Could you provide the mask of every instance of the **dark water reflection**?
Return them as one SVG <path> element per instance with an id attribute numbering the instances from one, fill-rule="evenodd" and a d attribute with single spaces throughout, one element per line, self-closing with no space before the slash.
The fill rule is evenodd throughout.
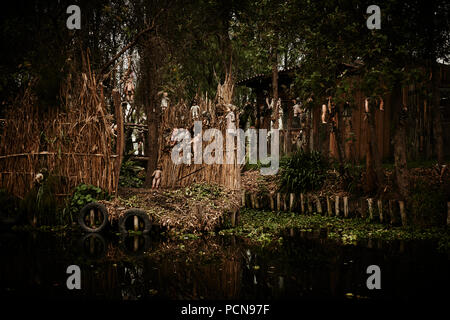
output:
<path id="1" fill-rule="evenodd" d="M 0 233 L 0 295 L 8 297 L 23 296 L 60 299 L 73 298 L 127 299 L 293 299 L 316 298 L 336 299 L 361 298 L 414 299 L 435 296 L 441 300 L 449 285 L 449 263 L 447 255 L 436 251 L 436 244 L 421 241 L 409 242 L 396 241 L 388 242 L 373 240 L 345 246 L 328 239 L 323 232 L 303 233 L 293 230 L 287 230 L 284 235 L 284 242 L 264 248 L 237 237 L 209 237 L 194 240 L 172 241 L 141 236 L 124 238 L 98 234 L 57 236 L 43 233 Z M 379 265 L 382 273 L 382 290 L 367 290 L 366 285 L 366 268 L 371 264 Z M 67 290 L 66 285 L 66 267 L 73 264 L 79 265 L 82 273 L 81 290 Z"/>

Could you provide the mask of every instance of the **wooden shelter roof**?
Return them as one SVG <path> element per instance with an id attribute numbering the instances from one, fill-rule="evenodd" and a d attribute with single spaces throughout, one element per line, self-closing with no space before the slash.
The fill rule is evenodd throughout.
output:
<path id="1" fill-rule="evenodd" d="M 272 73 L 259 73 L 261 74 L 256 74 L 252 76 L 241 80 L 236 83 L 238 85 L 245 86 L 251 88 L 257 88 L 263 86 L 267 86 L 271 84 L 272 78 Z M 279 79 L 279 83 L 290 83 L 295 75 L 295 71 L 300 67 L 292 67 L 286 69 L 280 70 L 278 74 Z"/>

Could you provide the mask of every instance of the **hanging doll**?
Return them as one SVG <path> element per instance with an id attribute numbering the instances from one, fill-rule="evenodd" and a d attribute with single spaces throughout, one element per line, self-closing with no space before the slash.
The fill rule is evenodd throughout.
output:
<path id="1" fill-rule="evenodd" d="M 168 93 L 166 92 L 160 92 L 160 94 L 162 94 L 161 104 L 160 105 L 163 112 L 167 109 L 169 105 L 169 101 L 170 99 L 168 97 Z"/>
<path id="2" fill-rule="evenodd" d="M 193 104 L 190 109 L 193 121 L 198 120 L 199 116 L 200 106 L 198 105 L 196 100 L 194 100 Z"/>
<path id="3" fill-rule="evenodd" d="M 125 97 L 126 101 L 131 102 L 129 103 L 133 102 L 134 98 L 135 88 L 131 77 L 129 77 L 126 82 L 125 85 Z"/>

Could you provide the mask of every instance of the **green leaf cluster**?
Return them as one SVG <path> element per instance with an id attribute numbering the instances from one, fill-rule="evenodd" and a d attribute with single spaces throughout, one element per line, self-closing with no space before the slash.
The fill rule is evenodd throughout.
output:
<path id="1" fill-rule="evenodd" d="M 99 200 L 108 200 L 112 197 L 106 192 L 99 187 L 87 184 L 79 184 L 75 189 L 69 205 L 69 211 L 72 217 L 78 213 L 86 204 Z"/>
<path id="2" fill-rule="evenodd" d="M 305 152 L 300 150 L 290 156 L 283 158 L 280 163 L 281 168 L 280 177 L 280 190 L 287 192 L 306 192 L 318 190 L 324 183 L 329 165 L 320 152 L 316 151 L 310 152 Z"/>

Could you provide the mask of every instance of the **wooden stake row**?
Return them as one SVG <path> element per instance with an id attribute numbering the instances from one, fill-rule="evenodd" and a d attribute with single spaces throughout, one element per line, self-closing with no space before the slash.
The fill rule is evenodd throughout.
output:
<path id="1" fill-rule="evenodd" d="M 285 211 L 294 212 L 302 214 L 316 214 L 348 218 L 358 217 L 372 221 L 376 221 L 398 225 L 401 223 L 404 226 L 408 224 L 408 218 L 406 210 L 405 202 L 400 200 L 386 200 L 371 198 L 353 198 L 346 196 L 319 196 L 315 194 L 277 193 L 267 193 L 263 194 L 249 193 L 244 190 L 241 197 L 242 206 L 255 209 L 268 209 L 274 211 Z M 449 204 L 447 224 L 450 224 L 450 202 Z"/>

